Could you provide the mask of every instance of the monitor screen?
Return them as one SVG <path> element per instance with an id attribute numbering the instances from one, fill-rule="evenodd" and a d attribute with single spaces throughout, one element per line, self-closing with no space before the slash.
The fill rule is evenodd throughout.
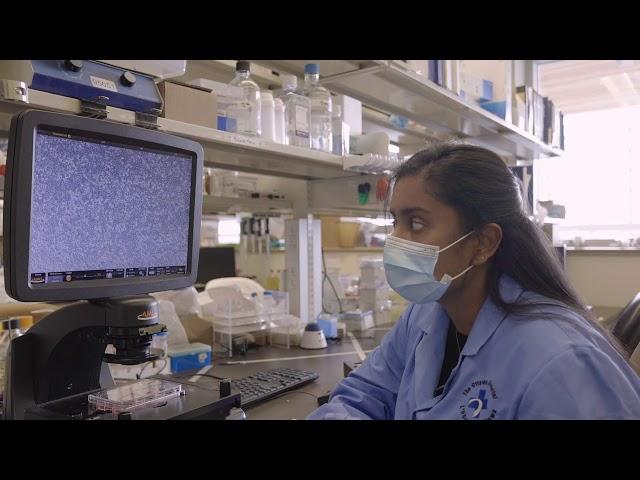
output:
<path id="1" fill-rule="evenodd" d="M 188 274 L 192 158 L 187 155 L 119 144 L 102 140 L 42 129 L 36 135 L 32 182 L 29 270 L 29 280 L 32 286 L 52 283 L 145 276 Z"/>
<path id="2" fill-rule="evenodd" d="M 5 287 L 9 295 L 18 300 L 31 301 L 75 300 L 126 296 L 186 287 L 195 284 L 197 271 L 199 232 L 202 204 L 202 174 L 204 151 L 197 142 L 158 131 L 104 120 L 28 109 L 15 116 L 11 124 L 5 181 L 4 232 Z"/>
<path id="3" fill-rule="evenodd" d="M 210 280 L 219 278 L 236 277 L 235 252 L 234 247 L 200 247 L 198 270 L 197 279 L 197 284 L 204 285 Z"/>

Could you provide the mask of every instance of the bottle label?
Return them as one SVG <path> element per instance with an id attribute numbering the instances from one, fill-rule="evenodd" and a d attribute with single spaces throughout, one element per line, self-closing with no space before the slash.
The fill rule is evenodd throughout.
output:
<path id="1" fill-rule="evenodd" d="M 308 110 L 305 106 L 295 105 L 295 135 L 299 137 L 305 138 L 309 138 Z"/>
<path id="2" fill-rule="evenodd" d="M 331 105 L 330 100 L 319 98 L 311 98 L 310 101 L 311 105 L 314 110 L 317 110 L 315 109 L 326 111 L 330 113 L 331 111 Z"/>

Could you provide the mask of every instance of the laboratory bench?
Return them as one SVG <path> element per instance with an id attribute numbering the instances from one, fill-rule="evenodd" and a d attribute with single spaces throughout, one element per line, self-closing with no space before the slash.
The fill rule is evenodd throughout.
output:
<path id="1" fill-rule="evenodd" d="M 245 413 L 248 420 L 303 420 L 318 407 L 318 397 L 329 394 L 344 377 L 345 363 L 351 366 L 359 362 L 371 351 L 379 345 L 382 339 L 392 326 L 388 325 L 373 328 L 363 332 L 354 332 L 338 341 L 329 340 L 327 349 L 305 350 L 298 347 L 285 348 L 270 346 L 263 346 L 248 350 L 246 354 L 229 357 L 216 357 L 211 368 L 203 374 L 232 379 L 241 378 L 262 371 L 278 368 L 290 368 L 317 372 L 320 377 L 315 381 L 285 393 L 275 398 L 245 408 Z M 195 371 L 178 374 L 181 380 L 197 382 L 200 386 L 217 389 L 218 380 L 207 376 L 194 376 Z M 593 311 L 597 316 L 601 316 L 605 325 L 619 313 L 620 309 L 616 307 L 593 306 Z"/>
<path id="2" fill-rule="evenodd" d="M 316 380 L 279 396 L 251 406 L 244 409 L 248 420 L 303 420 L 318 407 L 318 397 L 329 394 L 344 377 L 344 362 L 352 365 L 359 362 L 378 345 L 391 326 L 381 326 L 362 332 L 355 332 L 339 340 L 328 340 L 328 348 L 309 351 L 298 347 L 285 348 L 270 346 L 263 346 L 248 350 L 246 354 L 229 357 L 216 357 L 211 368 L 202 373 L 230 379 L 242 378 L 261 371 L 279 368 L 289 368 L 316 372 L 320 376 Z M 219 380 L 208 376 L 197 376 L 195 370 L 171 376 L 179 376 L 181 381 L 195 382 L 202 387 L 217 390 Z"/>
<path id="3" fill-rule="evenodd" d="M 379 345 L 384 335 L 388 333 L 393 325 L 382 325 L 363 332 L 352 332 L 339 340 L 328 340 L 328 347 L 324 349 L 306 350 L 299 347 L 286 348 L 268 345 L 251 348 L 244 354 L 236 354 L 231 357 L 215 355 L 211 367 L 207 370 L 189 371 L 167 376 L 182 383 L 196 383 L 198 386 L 218 391 L 218 380 L 207 375 L 231 379 L 239 379 L 263 371 L 279 368 L 289 368 L 316 372 L 320 377 L 312 382 L 268 400 L 253 405 L 244 409 L 247 420 L 303 420 L 318 407 L 318 398 L 329 394 L 345 376 L 345 363 L 351 366 L 360 362 L 375 348 Z M 617 307 L 593 306 L 592 311 L 601 321 L 606 328 L 622 309 Z M 9 313 L 16 314 L 34 313 L 33 309 L 44 312 L 61 306 L 48 304 L 32 304 L 30 313 L 16 308 L 26 306 L 20 303 L 6 306 L 16 310 Z M 205 375 L 195 375 L 201 372 Z M 163 375 L 157 376 L 167 378 Z"/>

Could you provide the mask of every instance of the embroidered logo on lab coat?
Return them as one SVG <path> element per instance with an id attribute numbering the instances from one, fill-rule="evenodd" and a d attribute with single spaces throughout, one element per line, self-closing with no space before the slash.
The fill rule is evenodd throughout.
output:
<path id="1" fill-rule="evenodd" d="M 496 390 L 490 380 L 480 380 L 474 382 L 462 392 L 462 402 L 459 407 L 462 419 L 472 419 L 476 420 L 485 419 L 490 420 L 495 418 L 497 411 L 493 407 L 497 398 Z"/>

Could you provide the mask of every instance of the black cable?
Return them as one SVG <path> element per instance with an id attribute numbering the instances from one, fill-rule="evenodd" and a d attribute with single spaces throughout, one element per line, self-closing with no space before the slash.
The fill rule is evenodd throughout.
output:
<path id="1" fill-rule="evenodd" d="M 321 252 L 322 260 L 324 272 L 324 276 L 322 284 L 323 288 L 322 287 L 323 292 L 322 293 L 324 299 L 324 284 L 325 280 L 328 280 L 331 287 L 335 295 L 338 302 L 339 308 L 339 313 L 343 313 L 343 308 L 341 300 L 333 283 L 327 271 L 324 249 L 322 247 Z M 331 313 L 326 310 L 323 303 L 323 310 L 327 313 Z"/>
<path id="2" fill-rule="evenodd" d="M 233 346 L 231 349 L 225 345 L 220 341 L 216 341 L 214 338 L 213 344 L 214 344 L 221 347 L 225 350 L 224 351 L 221 355 L 217 355 L 212 353 L 212 360 L 219 359 L 229 358 L 226 354 L 230 353 L 233 354 Z"/>
<path id="3" fill-rule="evenodd" d="M 150 361 L 145 363 L 142 368 L 138 374 L 136 374 L 136 379 L 138 379 L 138 380 L 142 378 L 142 374 L 146 367 L 155 362 L 155 359 L 154 361 Z M 167 363 L 167 360 L 168 359 L 164 358 L 162 359 L 163 363 L 162 367 L 157 371 L 160 372 L 166 367 Z"/>
<path id="4" fill-rule="evenodd" d="M 172 378 L 186 378 L 196 376 L 203 376 L 213 378 L 219 380 L 230 380 L 229 378 L 219 377 L 214 375 L 208 374 L 204 374 L 195 373 L 195 374 L 179 376 L 175 376 Z"/>
<path id="5" fill-rule="evenodd" d="M 324 303 L 324 287 L 327 277 L 326 267 L 325 264 L 324 250 L 325 249 L 321 248 L 321 252 L 323 265 L 323 271 L 321 289 L 321 295 L 322 311 L 325 313 L 329 313 Z"/>

